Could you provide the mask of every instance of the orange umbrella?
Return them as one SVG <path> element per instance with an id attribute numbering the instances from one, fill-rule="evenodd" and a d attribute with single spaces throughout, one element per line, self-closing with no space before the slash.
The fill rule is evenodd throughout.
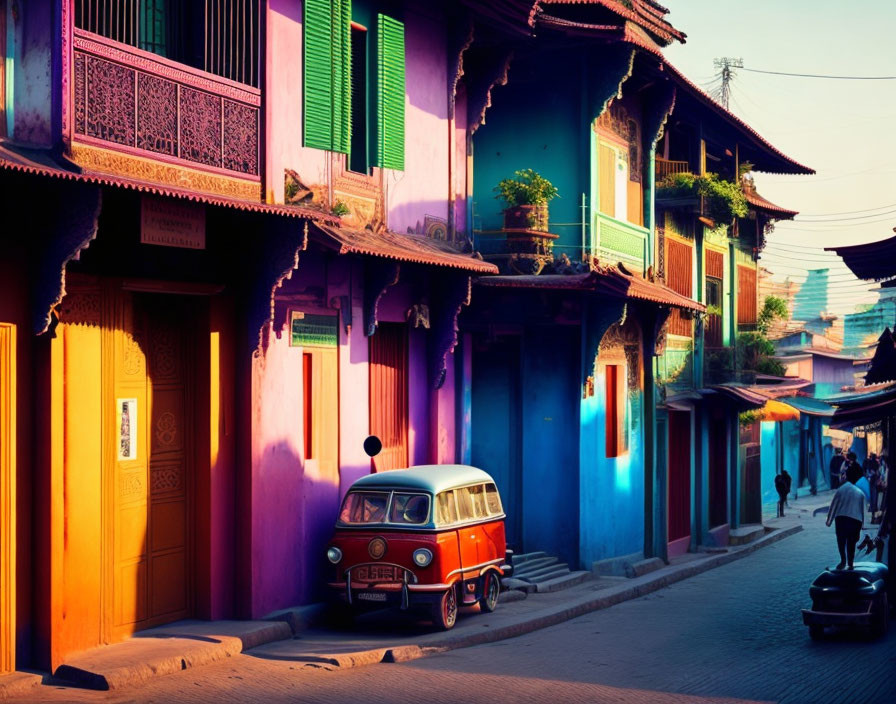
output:
<path id="1" fill-rule="evenodd" d="M 800 415 L 798 410 L 782 402 L 769 399 L 759 412 L 763 421 L 778 421 L 799 420 Z"/>

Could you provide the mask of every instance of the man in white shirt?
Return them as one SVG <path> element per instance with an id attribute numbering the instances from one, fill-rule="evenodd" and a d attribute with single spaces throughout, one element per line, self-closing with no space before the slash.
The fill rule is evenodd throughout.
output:
<path id="1" fill-rule="evenodd" d="M 847 468 L 847 482 L 838 489 L 833 498 L 826 521 L 827 527 L 835 522 L 835 526 L 840 562 L 835 569 L 842 570 L 845 566 L 853 570 L 856 545 L 859 539 L 864 519 L 865 509 L 865 494 L 855 484 L 863 475 L 862 469 L 855 461 Z"/>

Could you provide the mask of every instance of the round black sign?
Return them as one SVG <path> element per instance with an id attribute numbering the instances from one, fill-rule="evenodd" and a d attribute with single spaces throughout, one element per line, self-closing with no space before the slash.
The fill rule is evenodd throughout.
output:
<path id="1" fill-rule="evenodd" d="M 371 435 L 366 438 L 363 444 L 363 448 L 366 454 L 371 457 L 374 457 L 380 453 L 382 449 L 382 442 L 377 436 Z"/>

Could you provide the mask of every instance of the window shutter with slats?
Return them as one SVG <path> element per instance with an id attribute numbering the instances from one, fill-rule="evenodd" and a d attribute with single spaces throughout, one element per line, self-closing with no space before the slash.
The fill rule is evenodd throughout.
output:
<path id="1" fill-rule="evenodd" d="M 347 153 L 349 149 L 351 100 L 350 87 L 351 66 L 350 43 L 351 0 L 304 0 L 304 49 L 303 53 L 304 69 L 304 146 Z"/>
<path id="2" fill-rule="evenodd" d="M 380 167 L 400 170 L 404 170 L 405 153 L 405 44 L 403 23 L 380 13 L 377 18 L 377 112 L 376 159 L 375 164 Z"/>

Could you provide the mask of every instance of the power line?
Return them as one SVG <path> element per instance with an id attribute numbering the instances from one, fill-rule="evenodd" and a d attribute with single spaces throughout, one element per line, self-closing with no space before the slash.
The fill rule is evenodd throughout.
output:
<path id="1" fill-rule="evenodd" d="M 848 80 L 896 80 L 896 76 L 843 76 L 833 75 L 811 74 L 772 71 L 748 68 L 742 66 L 738 66 L 743 70 L 756 73 L 794 77 L 827 79 Z"/>
<path id="2" fill-rule="evenodd" d="M 805 214 L 800 212 L 800 217 L 822 217 L 844 215 L 848 215 L 871 212 L 877 210 L 882 210 L 890 208 L 896 208 L 896 203 L 882 206 L 852 211 L 848 211 L 825 213 Z"/>

